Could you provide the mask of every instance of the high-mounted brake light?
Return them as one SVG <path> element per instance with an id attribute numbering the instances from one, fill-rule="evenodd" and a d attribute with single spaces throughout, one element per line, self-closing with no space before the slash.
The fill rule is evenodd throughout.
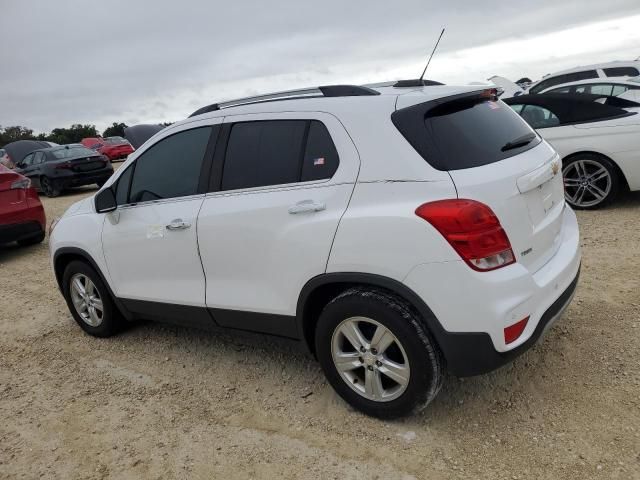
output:
<path id="1" fill-rule="evenodd" d="M 452 199 L 426 203 L 417 208 L 414 213 L 428 222 L 439 231 L 468 265 L 476 271 L 491 271 L 515 263 L 515 257 L 509 240 L 496 215 L 487 205 L 473 200 L 463 199 Z"/>
<path id="2" fill-rule="evenodd" d="M 499 95 L 499 92 L 497 88 L 493 88 L 484 90 L 480 93 L 480 97 L 492 100 L 497 100 Z"/>

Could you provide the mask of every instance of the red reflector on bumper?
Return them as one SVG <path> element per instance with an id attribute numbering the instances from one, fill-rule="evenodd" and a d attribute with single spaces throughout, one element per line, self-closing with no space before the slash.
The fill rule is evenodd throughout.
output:
<path id="1" fill-rule="evenodd" d="M 524 330 L 528 322 L 529 318 L 527 315 L 527 317 L 512 325 L 504 328 L 504 335 L 505 343 L 509 344 L 513 342 L 518 339 Z"/>

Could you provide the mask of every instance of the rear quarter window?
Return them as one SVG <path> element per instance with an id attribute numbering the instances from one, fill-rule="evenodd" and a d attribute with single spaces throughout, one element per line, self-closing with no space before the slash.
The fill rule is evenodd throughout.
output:
<path id="1" fill-rule="evenodd" d="M 500 161 L 535 147 L 541 140 L 526 123 L 507 105 L 500 101 L 471 99 L 464 101 L 454 101 L 435 106 L 423 113 L 421 118 L 415 114 L 419 106 L 415 106 L 395 112 L 392 116 L 395 125 L 412 145 L 430 165 L 439 170 L 456 170 L 476 167 Z M 504 148 L 515 140 L 533 136 L 529 142 L 516 148 Z M 421 120 L 423 128 L 416 128 Z"/>

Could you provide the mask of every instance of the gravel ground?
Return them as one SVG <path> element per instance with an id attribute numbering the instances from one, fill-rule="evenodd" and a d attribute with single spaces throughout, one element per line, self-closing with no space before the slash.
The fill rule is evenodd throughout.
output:
<path id="1" fill-rule="evenodd" d="M 33 248 L 0 247 L 0 478 L 137 478 L 148 479 L 183 478 L 365 478 L 618 479 L 640 478 L 640 242 L 640 195 L 634 193 L 607 210 L 579 213 L 584 251 L 583 270 L 578 292 L 569 310 L 536 347 L 511 364 L 489 375 L 466 379 L 448 378 L 437 400 L 421 414 L 400 421 L 382 422 L 357 413 L 340 400 L 326 383 L 317 363 L 291 344 L 265 337 L 211 333 L 150 323 L 139 323 L 117 337 L 104 340 L 88 337 L 74 323 L 56 287 L 49 265 L 46 242 Z M 61 214 L 71 203 L 94 191 L 88 188 L 43 201 L 49 219 Z"/>

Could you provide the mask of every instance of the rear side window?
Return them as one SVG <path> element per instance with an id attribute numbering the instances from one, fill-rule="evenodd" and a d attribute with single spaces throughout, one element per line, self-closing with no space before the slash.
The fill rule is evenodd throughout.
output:
<path id="1" fill-rule="evenodd" d="M 640 75 L 639 69 L 632 67 L 613 67 L 611 68 L 605 68 L 604 70 L 606 77 L 621 77 L 628 76 L 632 77 Z"/>
<path id="2" fill-rule="evenodd" d="M 476 96 L 459 99 L 441 104 L 422 112 L 415 106 L 395 112 L 392 116 L 395 125 L 430 165 L 439 170 L 456 170 L 476 167 L 496 162 L 515 155 L 534 147 L 541 141 L 528 125 L 507 105 L 500 101 L 481 100 Z M 424 128 L 419 129 L 420 118 L 415 114 L 421 112 Z"/>
<path id="3" fill-rule="evenodd" d="M 337 151 L 325 126 L 320 121 L 298 120 L 274 120 L 270 121 L 240 122 L 232 126 L 227 146 L 222 177 L 222 190 L 229 190 L 276 185 L 331 178 L 337 169 L 339 161 Z"/>
<path id="4" fill-rule="evenodd" d="M 211 127 L 202 127 L 177 133 L 161 140 L 146 151 L 135 161 L 135 165 L 129 198 L 129 202 L 140 202 L 193 195 L 197 193 L 202 165 L 209 138 L 211 133 Z"/>
<path id="5" fill-rule="evenodd" d="M 309 127 L 306 146 L 302 168 L 301 181 L 321 180 L 322 179 L 331 178 L 337 169 L 339 161 L 337 151 L 329 133 L 325 126 L 320 121 L 311 121 Z"/>

